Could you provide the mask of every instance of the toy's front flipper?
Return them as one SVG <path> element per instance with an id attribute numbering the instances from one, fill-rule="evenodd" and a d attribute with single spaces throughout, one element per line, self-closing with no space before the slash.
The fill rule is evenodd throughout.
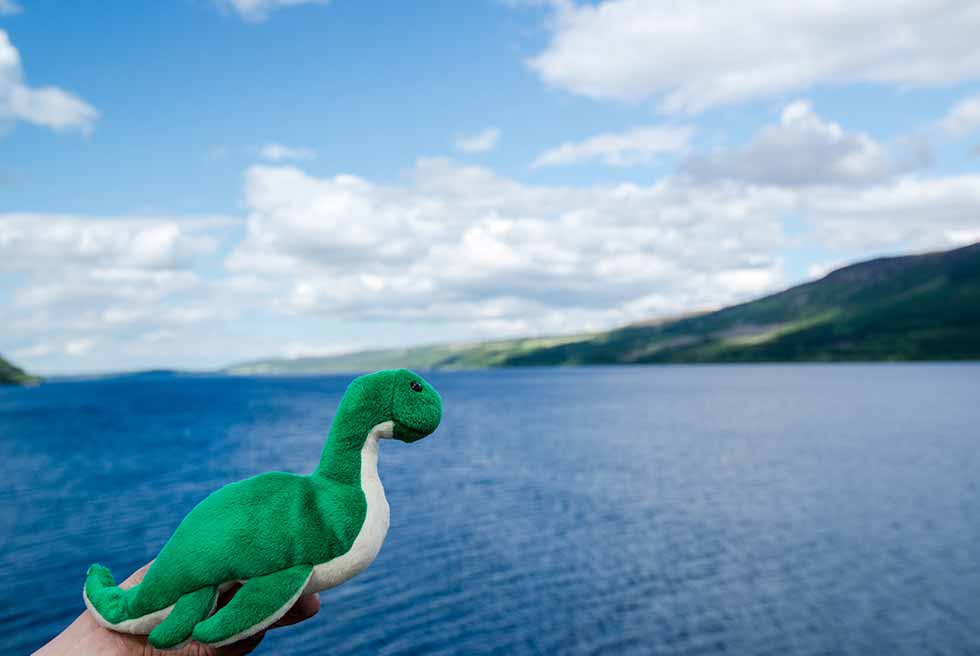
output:
<path id="1" fill-rule="evenodd" d="M 160 649 L 172 649 L 181 645 L 189 639 L 196 624 L 208 616 L 213 610 L 217 600 L 217 587 L 209 586 L 181 596 L 166 619 L 150 633 L 148 639 L 151 645 Z"/>
<path id="2" fill-rule="evenodd" d="M 220 646 L 241 640 L 261 631 L 280 619 L 298 599 L 312 574 L 312 565 L 303 564 L 246 581 L 230 602 L 211 617 L 197 624 L 193 631 L 193 639 L 211 646 Z"/>

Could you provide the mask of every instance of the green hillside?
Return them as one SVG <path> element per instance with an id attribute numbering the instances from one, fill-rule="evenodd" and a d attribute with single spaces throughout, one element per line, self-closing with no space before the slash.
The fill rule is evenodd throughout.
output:
<path id="1" fill-rule="evenodd" d="M 0 385 L 5 384 L 29 384 L 37 382 L 39 379 L 28 374 L 18 367 L 0 357 Z"/>
<path id="2" fill-rule="evenodd" d="M 757 300 L 712 312 L 656 323 L 643 323 L 603 333 L 568 337 L 514 340 L 363 352 L 333 357 L 259 361 L 231 367 L 230 374 L 302 374 L 361 371 L 400 366 L 422 369 L 506 366 L 660 363 L 936 360 L 980 359 L 980 243 L 951 251 L 872 260 L 837 269 L 823 278 Z"/>
<path id="3" fill-rule="evenodd" d="M 397 367 L 404 367 L 422 370 L 438 369 L 467 369 L 484 368 L 503 365 L 507 359 L 548 348 L 590 339 L 590 335 L 548 338 L 533 338 L 474 343 L 443 344 L 400 349 L 374 350 L 334 356 L 297 358 L 293 359 L 268 359 L 238 364 L 226 369 L 225 373 L 240 375 L 286 374 L 304 375 L 308 374 L 357 372 Z"/>
<path id="4" fill-rule="evenodd" d="M 508 358 L 503 364 L 517 365 L 673 362 L 856 361 L 980 359 L 980 243 L 957 250 L 921 255 L 877 259 L 841 268 L 818 280 L 751 302 L 656 326 L 628 327 L 602 334 L 585 343 L 562 345 Z"/>

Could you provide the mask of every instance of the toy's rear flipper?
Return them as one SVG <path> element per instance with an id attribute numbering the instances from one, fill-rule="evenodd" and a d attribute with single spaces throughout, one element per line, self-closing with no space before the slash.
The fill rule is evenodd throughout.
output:
<path id="1" fill-rule="evenodd" d="M 151 610 L 134 610 L 131 603 L 138 593 L 141 582 L 126 590 L 121 589 L 112 577 L 112 573 L 101 565 L 92 565 L 88 570 L 82 594 L 86 606 L 100 625 L 112 630 L 137 635 L 145 635 L 151 631 L 170 614 L 173 606 Z"/>
<path id="2" fill-rule="evenodd" d="M 312 565 L 303 564 L 246 581 L 230 602 L 211 617 L 197 624 L 193 631 L 193 639 L 211 646 L 216 647 L 239 641 L 255 634 L 279 620 L 298 600 L 311 576 L 313 569 Z"/>
<path id="3" fill-rule="evenodd" d="M 173 649 L 181 646 L 190 639 L 195 625 L 207 617 L 214 609 L 217 602 L 218 592 L 216 587 L 210 586 L 184 595 L 177 601 L 168 617 L 150 633 L 148 639 L 151 645 L 160 649 Z"/>

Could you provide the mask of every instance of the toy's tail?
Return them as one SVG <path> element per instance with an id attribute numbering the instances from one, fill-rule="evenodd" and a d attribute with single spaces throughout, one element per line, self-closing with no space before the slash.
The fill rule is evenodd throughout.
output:
<path id="1" fill-rule="evenodd" d="M 88 570 L 83 595 L 86 605 L 93 613 L 102 625 L 114 628 L 121 623 L 135 618 L 130 615 L 127 606 L 127 599 L 129 591 L 123 590 L 116 586 L 110 570 L 103 566 L 94 563 Z"/>

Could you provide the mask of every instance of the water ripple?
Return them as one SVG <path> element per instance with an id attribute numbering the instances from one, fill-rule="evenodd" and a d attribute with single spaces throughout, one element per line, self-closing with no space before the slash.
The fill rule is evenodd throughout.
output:
<path id="1" fill-rule="evenodd" d="M 924 654 L 980 654 L 980 452 L 978 448 L 980 366 L 905 365 L 818 367 L 684 367 L 501 371 L 432 375 L 444 396 L 446 416 L 438 434 L 415 445 L 384 444 L 380 464 L 393 515 L 389 538 L 375 565 L 349 584 L 322 594 L 323 613 L 312 621 L 268 635 L 266 653 L 425 654 Z M 209 491 L 226 482 L 267 470 L 310 471 L 347 378 L 231 379 L 218 377 L 57 383 L 30 390 L 0 390 L 0 451 L 5 483 L 0 490 L 0 653 L 25 654 L 47 640 L 82 610 L 77 591 L 88 562 L 104 561 L 122 576 L 152 557 L 183 515 Z"/>

